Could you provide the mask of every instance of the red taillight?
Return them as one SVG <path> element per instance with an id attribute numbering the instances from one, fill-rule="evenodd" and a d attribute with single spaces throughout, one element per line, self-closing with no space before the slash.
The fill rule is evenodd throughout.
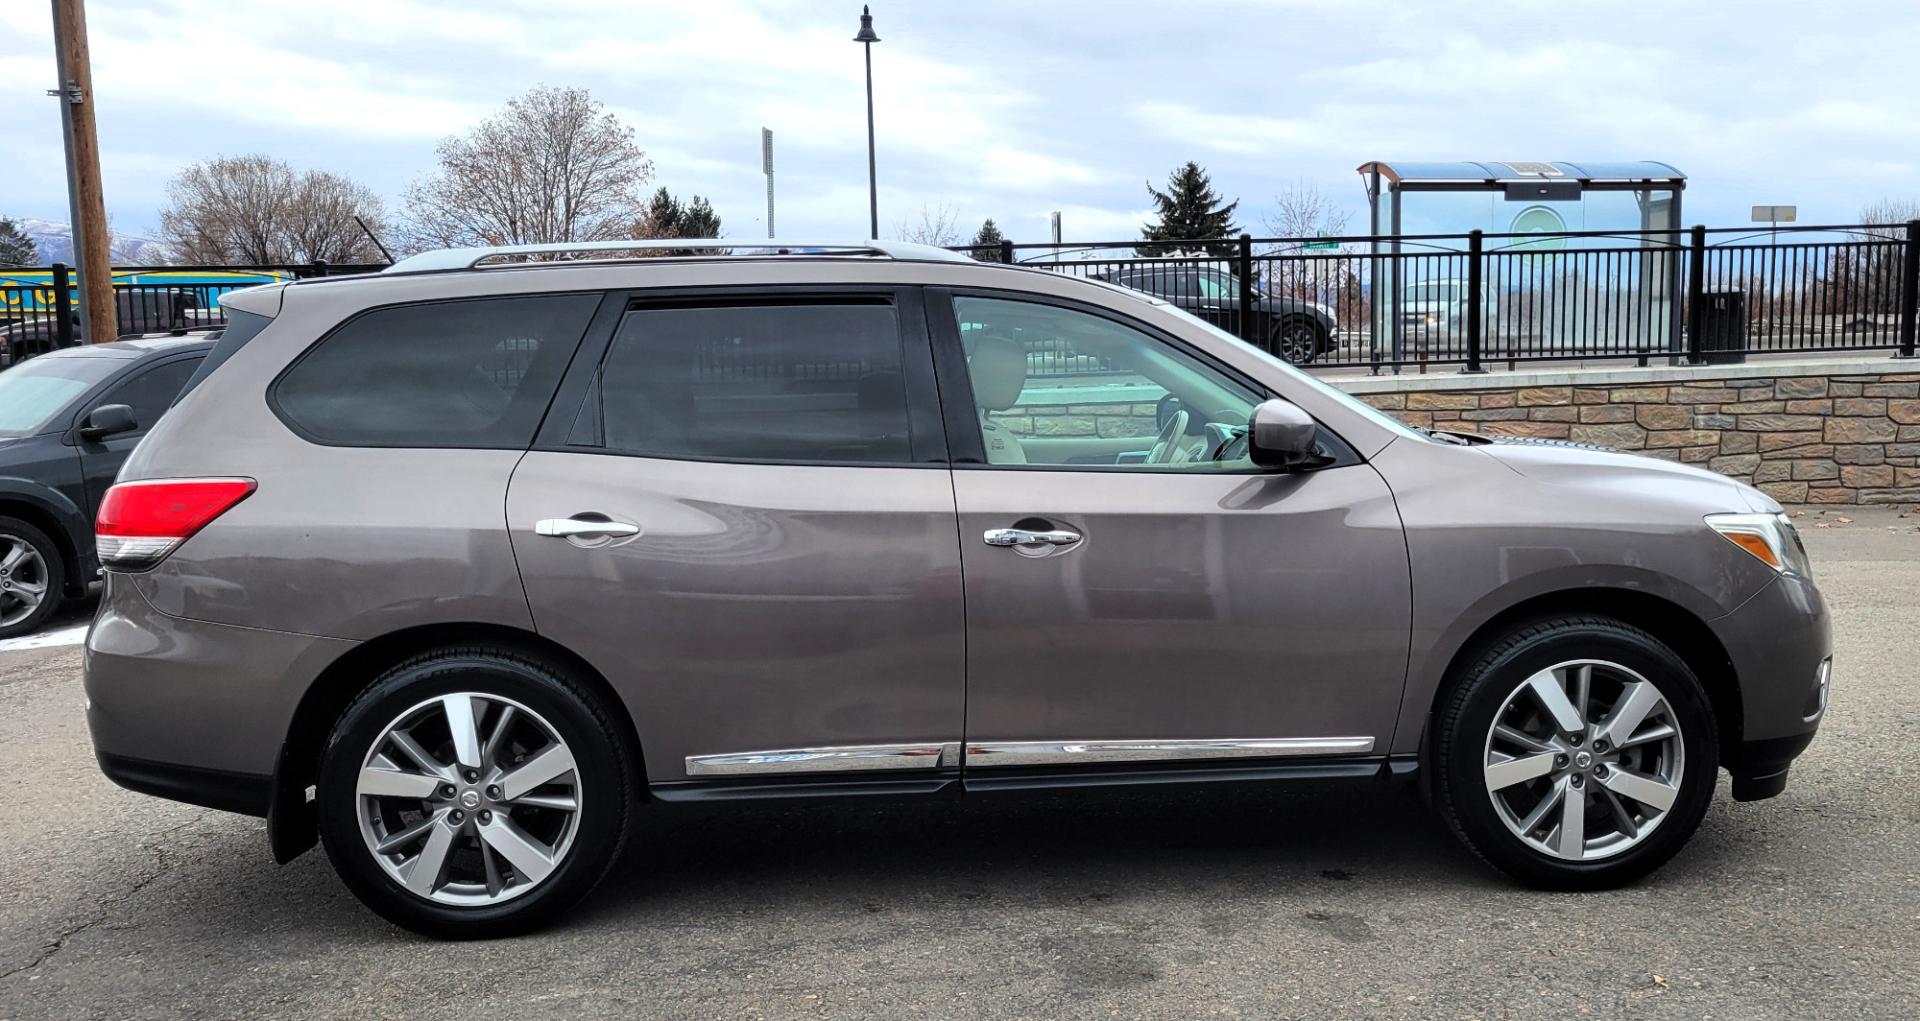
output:
<path id="1" fill-rule="evenodd" d="M 214 478 L 206 479 L 156 479 L 117 484 L 107 492 L 96 519 L 97 550 L 103 568 L 140 571 L 155 566 L 183 542 L 252 493 L 258 484 L 247 478 Z"/>

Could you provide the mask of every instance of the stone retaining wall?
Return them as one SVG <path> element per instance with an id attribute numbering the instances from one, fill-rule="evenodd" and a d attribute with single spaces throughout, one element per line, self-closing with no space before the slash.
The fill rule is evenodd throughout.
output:
<path id="1" fill-rule="evenodd" d="M 1820 366 L 1767 365 L 1472 376 L 1404 376 L 1387 379 L 1329 380 L 1412 425 L 1459 431 L 1570 440 L 1699 465 L 1757 486 L 1784 503 L 1888 503 L 1920 501 L 1920 366 L 1882 361 L 1829 362 Z M 1905 371 L 1860 372 L 1861 368 L 1883 365 Z"/>

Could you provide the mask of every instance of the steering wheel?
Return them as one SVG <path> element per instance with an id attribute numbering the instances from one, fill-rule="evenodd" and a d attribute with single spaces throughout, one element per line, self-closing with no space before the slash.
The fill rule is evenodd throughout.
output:
<path id="1" fill-rule="evenodd" d="M 1147 456 L 1145 463 L 1159 465 L 1172 463 L 1180 442 L 1184 436 L 1190 419 L 1189 413 L 1183 409 L 1173 413 L 1158 434 Z"/>

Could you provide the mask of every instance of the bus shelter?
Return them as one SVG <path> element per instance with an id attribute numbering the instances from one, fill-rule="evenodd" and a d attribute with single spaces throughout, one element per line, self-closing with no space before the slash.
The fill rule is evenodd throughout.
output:
<path id="1" fill-rule="evenodd" d="M 1630 317 L 1642 325 L 1634 331 L 1653 350 L 1673 352 L 1680 339 L 1681 205 L 1687 175 L 1661 162 L 1370 162 L 1358 168 L 1368 195 L 1371 223 L 1372 332 L 1376 351 L 1399 362 L 1407 359 L 1411 313 L 1436 306 L 1436 296 L 1451 295 L 1458 304 L 1469 231 L 1484 231 L 1482 318 L 1489 352 L 1540 346 L 1575 352 L 1605 345 L 1607 324 Z M 1553 310 L 1550 317 L 1529 314 L 1541 307 Z"/>

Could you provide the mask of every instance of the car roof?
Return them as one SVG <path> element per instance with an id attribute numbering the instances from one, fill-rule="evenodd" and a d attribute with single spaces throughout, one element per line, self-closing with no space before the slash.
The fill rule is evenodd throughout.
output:
<path id="1" fill-rule="evenodd" d="M 87 344 L 50 351 L 38 357 L 98 357 L 131 360 L 157 354 L 211 349 L 214 342 L 206 333 L 178 337 L 170 334 L 134 337 L 98 344 Z"/>

